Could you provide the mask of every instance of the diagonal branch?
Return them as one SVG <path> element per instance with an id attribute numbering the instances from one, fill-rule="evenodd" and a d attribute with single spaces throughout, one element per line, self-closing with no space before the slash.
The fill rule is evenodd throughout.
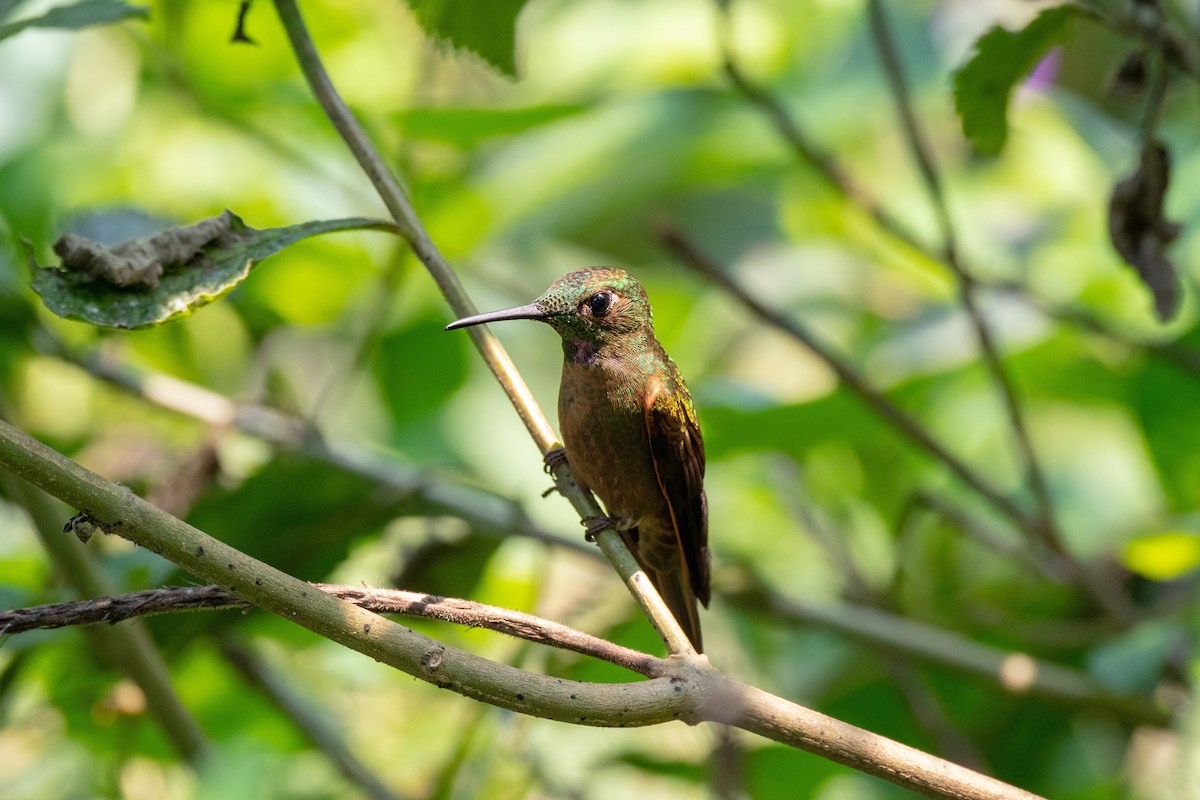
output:
<path id="1" fill-rule="evenodd" d="M 719 286 L 753 312 L 756 316 L 800 341 L 824 362 L 837 376 L 842 383 L 909 440 L 942 463 L 961 480 L 1022 529 L 1031 529 L 1037 521 L 955 455 L 950 452 L 917 420 L 868 383 L 849 362 L 799 322 L 771 308 L 751 295 L 731 278 L 678 229 L 668 224 L 659 224 L 658 235 L 665 246 L 679 258 L 680 262 Z"/>
<path id="2" fill-rule="evenodd" d="M 453 311 L 460 317 L 477 313 L 454 271 L 430 238 L 402 188 L 332 84 L 303 21 L 295 0 L 275 0 L 275 5 L 301 69 L 316 98 L 370 180 L 399 227 L 400 233 L 432 276 Z M 616 531 L 610 528 L 600 532 L 595 539 L 664 641 L 670 654 L 695 654 L 692 645 Z M 486 326 L 476 326 L 468 330 L 473 342 L 502 387 L 543 456 L 559 445 L 555 432 L 505 350 Z M 552 468 L 557 488 L 584 519 L 604 516 L 591 493 L 583 491 L 564 462 Z"/>
<path id="3" fill-rule="evenodd" d="M 959 298 L 975 332 L 984 363 L 1000 395 L 1039 513 L 1038 525 L 1030 532 L 1037 535 L 1060 556 L 1069 558 L 1057 528 L 1052 500 L 1039 460 L 1034 452 L 1014 386 L 1003 366 L 991 331 L 977 298 L 978 285 L 961 261 L 954 224 L 951 218 L 943 184 L 927 138 L 912 106 L 911 95 L 889 23 L 881 0 L 868 0 L 868 14 L 872 36 L 875 41 L 906 137 L 935 211 L 942 238 L 942 262 L 946 264 L 958 282 Z"/>

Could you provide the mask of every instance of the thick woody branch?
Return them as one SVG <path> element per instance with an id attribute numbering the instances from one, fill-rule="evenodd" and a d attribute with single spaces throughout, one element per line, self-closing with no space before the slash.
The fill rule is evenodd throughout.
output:
<path id="1" fill-rule="evenodd" d="M 521 713 L 582 725 L 615 727 L 644 726 L 673 720 L 726 722 L 936 797 L 1029 800 L 1036 796 L 946 761 L 729 680 L 700 656 L 671 657 L 669 674 L 633 683 L 595 684 L 548 677 L 484 659 L 422 635 L 285 574 L 234 549 L 145 502 L 125 488 L 104 479 L 0 421 L 0 466 L 84 512 L 74 528 L 87 525 L 121 536 L 159 554 L 202 579 L 220 584 L 253 603 L 323 636 L 430 683 L 480 701 Z"/>
<path id="2" fill-rule="evenodd" d="M 500 707 L 550 719 L 599 726 L 648 725 L 689 716 L 695 699 L 676 687 L 680 678 L 658 678 L 636 683 L 609 685 L 582 683 L 551 678 L 497 663 L 446 645 L 315 588 L 218 541 L 36 441 L 6 423 L 0 422 L 0 466 L 84 512 L 73 527 L 86 525 L 123 537 L 164 557 L 201 579 L 218 584 L 260 607 L 277 614 L 323 636 L 430 683 Z"/>

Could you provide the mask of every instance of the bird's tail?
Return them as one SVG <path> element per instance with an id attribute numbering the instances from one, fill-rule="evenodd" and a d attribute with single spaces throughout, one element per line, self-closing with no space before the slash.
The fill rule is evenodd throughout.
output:
<path id="1" fill-rule="evenodd" d="M 702 653 L 703 649 L 698 600 L 691 587 L 683 569 L 666 572 L 647 570 L 648 575 L 669 609 L 698 653 Z"/>

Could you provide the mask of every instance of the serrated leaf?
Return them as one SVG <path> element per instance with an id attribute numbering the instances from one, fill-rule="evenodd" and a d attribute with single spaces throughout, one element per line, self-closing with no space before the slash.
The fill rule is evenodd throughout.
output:
<path id="1" fill-rule="evenodd" d="M 132 18 L 146 19 L 149 15 L 149 11 L 146 7 L 135 6 L 116 0 L 84 0 L 76 4 L 53 8 L 40 16 L 0 25 L 0 41 L 31 27 L 48 28 L 75 29 L 115 23 Z"/>
<path id="2" fill-rule="evenodd" d="M 1046 9 L 1022 30 L 1010 31 L 998 26 L 991 29 L 976 42 L 972 56 L 954 75 L 955 104 L 962 123 L 964 134 L 980 155 L 997 155 L 1002 148 L 1007 135 L 1007 109 L 1012 89 L 1021 78 L 1032 70 L 1051 49 L 1064 38 L 1069 21 L 1076 16 L 1077 10 L 1072 4 Z"/>
<path id="3" fill-rule="evenodd" d="M 411 0 L 407 0 L 422 28 L 430 35 L 459 50 L 465 50 L 478 56 L 497 70 L 509 76 L 517 76 L 514 54 L 516 19 L 527 0 Z"/>
<path id="4" fill-rule="evenodd" d="M 106 328 L 135 329 L 158 325 L 191 312 L 221 297 L 244 279 L 256 264 L 299 240 L 324 233 L 356 229 L 395 229 L 391 223 L 365 218 L 313 221 L 291 226 L 260 230 L 251 228 L 235 215 L 227 211 L 228 221 L 224 234 L 208 240 L 208 244 L 185 250 L 187 261 L 166 261 L 159 277 L 129 286 L 118 286 L 103 277 L 109 273 L 105 268 L 88 272 L 37 265 L 30 243 L 25 242 L 31 273 L 31 286 L 38 293 L 49 310 L 61 317 L 84 321 Z M 173 245 L 164 245 L 159 252 L 169 255 L 180 255 Z M 197 225 L 172 230 L 178 234 L 195 230 Z M 172 231 L 150 239 L 170 240 Z"/>

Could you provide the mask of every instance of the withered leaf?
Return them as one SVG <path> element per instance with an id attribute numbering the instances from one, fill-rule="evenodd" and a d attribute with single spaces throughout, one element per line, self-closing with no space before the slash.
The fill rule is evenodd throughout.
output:
<path id="1" fill-rule="evenodd" d="M 1159 142 L 1147 142 L 1143 148 L 1138 168 L 1130 177 L 1115 185 L 1109 204 L 1109 230 L 1114 247 L 1126 262 L 1134 267 L 1154 297 L 1156 312 L 1160 320 L 1166 321 L 1174 315 L 1178 307 L 1178 283 L 1174 267 L 1164 250 L 1179 234 L 1181 226 L 1164 218 L 1163 205 L 1170 178 L 1170 156 L 1166 148 Z"/>
<path id="2" fill-rule="evenodd" d="M 226 209 L 222 214 L 188 226 L 174 228 L 150 237 L 130 240 L 113 245 L 105 245 L 72 233 L 65 234 L 54 244 L 54 251 L 62 260 L 62 269 L 77 271 L 120 287 L 142 286 L 156 287 L 165 269 L 184 265 L 208 246 L 229 245 L 241 235 L 253 234 L 254 230 L 240 224 L 241 220 Z M 236 219 L 240 231 L 231 230 Z"/>
<path id="3" fill-rule="evenodd" d="M 301 239 L 320 234 L 355 229 L 397 230 L 393 223 L 363 218 L 312 221 L 286 227 L 263 229 L 250 228 L 236 215 L 228 212 L 193 226 L 177 228 L 152 237 L 110 246 L 100 245 L 83 237 L 63 238 L 56 247 L 64 257 L 63 267 L 43 267 L 37 264 L 31 244 L 24 242 L 31 271 L 31 285 L 49 310 L 62 317 L 85 321 L 102 327 L 128 329 L 150 327 L 187 314 L 223 296 L 241 282 L 258 263 Z"/>

